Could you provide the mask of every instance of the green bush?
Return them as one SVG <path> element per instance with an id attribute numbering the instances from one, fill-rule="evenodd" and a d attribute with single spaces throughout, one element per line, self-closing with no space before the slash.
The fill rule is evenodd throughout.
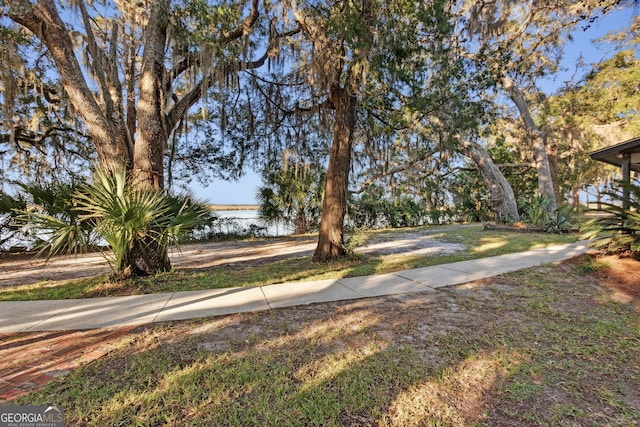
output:
<path id="1" fill-rule="evenodd" d="M 306 164 L 298 165 L 290 162 L 287 168 L 276 168 L 264 173 L 263 178 L 264 185 L 259 189 L 256 197 L 260 205 L 259 216 L 269 224 L 282 224 L 286 226 L 292 226 L 294 234 L 303 234 L 318 229 L 321 213 L 325 174 L 317 165 Z"/>
<path id="2" fill-rule="evenodd" d="M 540 227 L 545 231 L 551 233 L 560 233 L 567 232 L 574 227 L 573 215 L 570 206 L 566 204 L 560 206 L 555 209 L 550 209 L 553 199 L 549 196 L 537 195 L 529 199 L 520 198 L 519 203 L 522 211 L 521 215 L 521 219 L 525 222 L 536 227 Z"/>
<path id="3" fill-rule="evenodd" d="M 358 198 L 351 197 L 349 201 L 348 220 L 350 230 L 357 230 L 363 228 L 382 228 L 389 227 L 394 228 L 413 227 L 428 223 L 429 219 L 434 223 L 439 223 L 443 214 L 440 210 L 427 211 L 423 202 L 414 200 L 412 197 L 401 195 L 390 200 L 385 197 L 383 188 L 373 186 Z"/>
<path id="4" fill-rule="evenodd" d="M 20 196 L 31 201 L 27 204 L 14 211 L 14 228 L 28 240 L 35 240 L 35 248 L 52 254 L 59 253 L 79 253 L 84 252 L 96 242 L 90 224 L 84 223 L 80 220 L 81 213 L 75 208 L 75 195 L 79 188 L 86 184 L 80 177 L 69 182 L 54 181 L 49 183 L 16 183 L 24 193 Z"/>
<path id="5" fill-rule="evenodd" d="M 131 274 L 127 270 L 133 266 L 142 270 L 138 274 L 145 273 L 146 266 L 169 265 L 166 256 L 168 246 L 173 244 L 177 245 L 182 237 L 205 220 L 209 211 L 205 205 L 194 201 L 189 197 L 171 196 L 153 189 L 140 189 L 133 186 L 124 170 L 109 172 L 97 170 L 91 183 L 81 186 L 73 193 L 72 202 L 68 209 L 68 216 L 74 221 L 67 221 L 63 218 L 43 212 L 32 211 L 22 213 L 21 222 L 44 233 L 48 238 L 40 246 L 41 252 L 46 252 L 49 257 L 61 253 L 78 252 L 100 241 L 106 242 L 111 249 L 111 253 L 105 256 L 116 273 L 122 277 Z"/>
<path id="6" fill-rule="evenodd" d="M 522 215 L 521 216 L 522 220 L 536 227 L 543 227 L 545 223 L 549 220 L 553 212 L 550 208 L 552 201 L 551 197 L 539 195 L 539 194 L 529 199 L 525 199 L 521 198 L 519 201 L 522 211 Z"/>
<path id="7" fill-rule="evenodd" d="M 619 188 L 605 193 L 612 202 L 603 202 L 601 209 L 592 210 L 600 215 L 588 222 L 583 229 L 583 238 L 592 239 L 591 246 L 612 253 L 631 252 L 636 256 L 640 256 L 640 185 L 632 183 L 619 182 Z"/>

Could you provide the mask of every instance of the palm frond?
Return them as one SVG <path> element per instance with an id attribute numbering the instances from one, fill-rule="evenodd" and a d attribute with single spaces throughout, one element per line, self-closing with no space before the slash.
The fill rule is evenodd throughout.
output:
<path id="1" fill-rule="evenodd" d="M 602 203 L 602 208 L 595 210 L 600 215 L 588 222 L 583 229 L 583 238 L 592 240 L 591 245 L 592 247 L 610 252 L 630 251 L 636 253 L 640 253 L 640 186 L 632 183 L 619 182 L 620 189 L 606 192 L 611 201 Z"/>

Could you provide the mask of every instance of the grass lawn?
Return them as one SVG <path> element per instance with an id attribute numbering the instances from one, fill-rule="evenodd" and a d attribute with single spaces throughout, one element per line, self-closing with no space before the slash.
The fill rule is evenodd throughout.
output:
<path id="1" fill-rule="evenodd" d="M 585 256 L 559 264 L 538 267 L 468 284 L 424 293 L 321 304 L 143 327 L 122 341 L 111 354 L 47 385 L 43 390 L 20 399 L 16 404 L 41 404 L 48 402 L 63 406 L 68 426 L 166 425 L 211 426 L 628 426 L 640 425 L 640 289 L 630 278 L 628 288 L 618 288 L 602 278 L 615 276 L 612 265 Z M 616 274 L 638 274 L 638 261 L 616 269 Z"/>
<path id="2" fill-rule="evenodd" d="M 401 270 L 523 251 L 557 244 L 573 242 L 578 239 L 578 234 L 527 233 L 483 230 L 481 224 L 472 226 L 426 227 L 410 229 L 361 232 L 351 237 L 350 244 L 356 254 L 342 261 L 323 264 L 312 263 L 310 256 L 291 256 L 271 262 L 236 263 L 207 268 L 178 269 L 149 278 L 123 281 L 113 281 L 106 275 L 75 280 L 45 281 L 33 284 L 0 288 L 0 301 L 80 298 L 209 289 L 242 286 L 255 286 L 294 281 L 329 279 L 387 273 Z M 358 248 L 372 241 L 391 241 L 409 233 L 420 234 L 426 238 L 448 243 L 462 244 L 463 249 L 450 254 L 431 255 L 383 254 L 358 255 Z"/>

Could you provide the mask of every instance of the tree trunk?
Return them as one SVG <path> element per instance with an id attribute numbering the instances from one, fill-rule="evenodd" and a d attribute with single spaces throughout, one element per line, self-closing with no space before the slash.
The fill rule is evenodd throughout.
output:
<path id="1" fill-rule="evenodd" d="M 133 176 L 135 184 L 143 188 L 164 189 L 164 148 L 169 136 L 165 126 L 164 117 L 162 85 L 164 73 L 164 57 L 169 17 L 170 0 L 159 0 L 154 2 L 150 12 L 149 21 L 145 28 L 141 75 L 139 82 L 139 93 L 137 113 L 138 125 L 134 147 Z"/>
<path id="2" fill-rule="evenodd" d="M 317 262 L 324 262 L 346 256 L 346 249 L 344 245 L 344 217 L 346 212 L 347 200 L 348 181 L 351 163 L 352 137 L 355 126 L 356 112 L 356 96 L 343 88 L 335 87 L 331 89 L 330 98 L 335 108 L 335 120 L 333 132 L 333 138 L 325 184 L 325 190 L 319 232 L 318 244 L 312 259 Z"/>
<path id="3" fill-rule="evenodd" d="M 541 195 L 549 198 L 549 208 L 552 212 L 557 207 L 552 175 L 545 144 L 542 134 L 537 127 L 530 113 L 527 101 L 518 87 L 507 76 L 503 76 L 503 86 L 518 109 L 533 150 L 535 163 L 538 177 L 538 187 Z"/>
<path id="4" fill-rule="evenodd" d="M 558 205 L 562 204 L 563 201 L 561 197 L 560 189 L 558 179 L 559 172 L 558 159 L 558 143 L 552 140 L 551 143 L 545 142 L 545 146 L 547 147 L 547 155 L 549 163 L 550 172 L 553 189 L 554 191 L 556 204 Z"/>
<path id="5" fill-rule="evenodd" d="M 517 221 L 519 217 L 516 200 L 511 186 L 489 155 L 479 144 L 471 141 L 464 140 L 460 138 L 459 141 L 461 145 L 480 170 L 490 192 L 492 210 L 493 210 L 497 221 Z"/>
<path id="6" fill-rule="evenodd" d="M 295 225 L 294 234 L 305 234 L 310 232 L 310 222 L 307 216 L 303 207 L 299 207 L 298 210 L 295 221 Z"/>
<path id="7" fill-rule="evenodd" d="M 171 265 L 168 256 L 167 248 L 161 248 L 158 242 L 152 239 L 147 238 L 139 241 L 134 241 L 132 246 L 125 256 L 121 270 L 117 274 L 119 279 L 126 279 L 132 277 L 143 277 L 162 272 L 170 271 Z"/>
<path id="8" fill-rule="evenodd" d="M 580 198 L 581 190 L 579 187 L 572 189 L 572 209 L 575 213 L 580 211 Z M 588 205 L 588 192 L 587 194 L 587 207 Z"/>
<path id="9" fill-rule="evenodd" d="M 170 0 L 158 0 L 152 4 L 149 19 L 143 36 L 144 48 L 139 86 L 139 92 L 137 113 L 138 125 L 135 140 L 132 174 L 133 184 L 140 189 L 164 190 L 164 150 L 168 137 L 164 120 L 162 84 L 164 72 L 164 57 L 170 6 Z M 152 238 L 146 237 L 131 248 L 127 258 L 129 264 L 127 268 L 135 275 L 150 275 L 171 269 L 167 246 L 160 244 Z M 162 235 L 166 230 L 157 230 Z"/>

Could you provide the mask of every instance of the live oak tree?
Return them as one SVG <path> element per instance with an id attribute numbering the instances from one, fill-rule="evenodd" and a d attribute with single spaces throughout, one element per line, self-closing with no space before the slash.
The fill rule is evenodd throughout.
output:
<path id="1" fill-rule="evenodd" d="M 400 171 L 408 182 L 414 181 L 418 188 L 423 187 L 418 196 L 425 196 L 430 212 L 437 208 L 438 202 L 432 197 L 446 198 L 449 182 L 438 177 L 446 177 L 456 174 L 456 165 L 461 161 L 457 152 L 467 157 L 473 162 L 483 178 L 489 192 L 490 206 L 496 219 L 504 221 L 516 221 L 519 217 L 516 200 L 510 184 L 482 144 L 480 134 L 483 124 L 492 117 L 485 103 L 472 101 L 483 86 L 490 86 L 486 82 L 478 81 L 479 85 L 472 82 L 473 78 L 468 78 L 461 82 L 453 78 L 444 86 L 446 95 L 440 94 L 440 98 L 429 108 L 422 107 L 415 112 L 414 123 L 418 123 L 419 127 L 413 126 L 411 139 L 419 141 L 416 148 L 410 149 L 411 144 L 393 145 L 386 148 L 385 170 L 378 173 L 378 176 L 388 176 L 392 178 Z M 421 92 L 435 96 L 438 92 L 434 86 L 427 84 Z M 401 153 L 397 153 L 395 158 L 387 152 L 401 148 Z M 474 74 L 471 68 L 462 67 L 469 76 Z M 436 74 L 447 74 L 447 69 L 442 69 Z M 391 158 L 396 165 L 389 168 Z"/>
<path id="2" fill-rule="evenodd" d="M 491 106 L 494 100 L 485 94 L 495 88 L 494 74 L 486 63 L 464 49 L 466 33 L 468 18 L 456 5 L 437 2 L 426 7 L 421 4 L 421 15 L 404 10 L 404 22 L 410 25 L 396 25 L 384 43 L 386 53 L 375 56 L 368 81 L 383 90 L 369 90 L 361 103 L 363 119 L 361 137 L 362 143 L 355 159 L 362 174 L 363 181 L 356 193 L 363 193 L 369 185 L 381 185 L 391 192 L 403 192 L 426 202 L 429 210 L 435 213 L 447 194 L 446 181 L 440 178 L 454 173 L 452 165 L 459 160 L 458 152 L 470 157 L 478 166 L 487 182 L 496 218 L 516 220 L 518 216 L 516 202 L 509 184 L 482 145 L 476 142 L 487 123 L 492 117 Z M 429 23 L 421 22 L 429 16 Z"/>
<path id="3" fill-rule="evenodd" d="M 460 137 L 459 138 L 459 143 L 462 150 L 469 156 L 479 169 L 489 190 L 491 206 L 497 220 L 504 221 L 514 221 L 519 219 L 518 209 L 516 199 L 512 187 L 488 153 L 478 142 Z"/>
<path id="4" fill-rule="evenodd" d="M 562 141 L 557 141 L 541 122 L 541 111 L 540 92 L 534 87 L 538 78 L 555 72 L 562 50 L 563 37 L 576 26 L 587 21 L 593 14 L 606 12 L 613 2 L 558 5 L 504 1 L 489 3 L 472 3 L 460 2 L 452 19 L 456 26 L 452 41 L 453 54 L 465 58 L 475 64 L 475 69 L 467 73 L 465 80 L 472 80 L 475 73 L 480 73 L 485 81 L 484 85 L 469 86 L 468 99 L 486 99 L 485 106 L 492 104 L 494 112 L 499 112 L 495 88 L 502 89 L 516 107 L 521 124 L 522 150 L 529 156 L 537 174 L 538 191 L 550 199 L 549 209 L 553 209 L 560 198 L 558 179 L 558 158 L 565 155 L 558 152 L 558 146 L 562 147 Z M 491 194 L 492 205 L 497 218 L 518 219 L 518 214 L 514 193 L 509 183 L 476 137 L 469 137 L 468 127 L 458 122 L 454 127 L 467 129 L 466 136 L 462 138 L 462 132 L 451 132 L 457 142 L 457 149 L 470 157 L 481 172 Z M 473 121 L 474 114 L 479 127 L 486 126 L 480 124 L 488 114 L 481 108 L 470 112 L 469 118 Z M 460 111 L 447 105 L 444 110 L 451 109 L 457 113 L 441 119 L 449 125 L 460 117 Z M 433 127 L 428 114 L 423 125 Z M 390 171 L 401 170 L 396 166 Z"/>
<path id="5" fill-rule="evenodd" d="M 50 57 L 62 89 L 59 93 L 82 121 L 95 150 L 100 166 L 108 171 L 124 167 L 130 171 L 133 184 L 141 188 L 164 189 L 164 152 L 170 138 L 182 120 L 212 86 L 226 84 L 237 71 L 262 66 L 276 47 L 277 37 L 269 37 L 268 30 L 255 31 L 257 26 L 269 21 L 268 13 L 278 13 L 275 8 L 260 7 L 259 0 L 232 2 L 145 0 L 134 2 L 118 0 L 57 2 L 53 0 L 4 0 L 3 15 L 32 33 Z M 164 254 L 158 254 L 159 265 L 146 265 L 137 270 L 150 273 L 169 268 L 168 259 Z M 251 36 L 255 33 L 259 34 L 257 43 Z M 259 47 L 262 51 L 253 56 Z"/>
<path id="6" fill-rule="evenodd" d="M 437 36 L 447 18 L 444 2 L 384 2 L 376 0 L 330 1 L 303 3 L 288 0 L 287 4 L 301 29 L 307 49 L 296 64 L 312 96 L 310 110 L 330 112 L 332 141 L 330 149 L 318 243 L 313 257 L 315 261 L 327 261 L 345 255 L 344 236 L 344 221 L 354 146 L 366 140 L 366 129 L 362 130 L 358 125 L 360 118 L 376 116 L 384 122 L 387 112 L 401 110 L 406 99 L 415 90 L 419 75 L 427 72 L 424 59 L 433 53 L 418 41 L 418 33 L 425 39 Z M 399 96 L 385 97 L 392 92 Z"/>
<path id="7" fill-rule="evenodd" d="M 286 3 L 311 48 L 306 66 L 308 71 L 306 83 L 312 86 L 324 106 L 333 110 L 333 135 L 325 184 L 324 195 L 317 247 L 313 257 L 314 261 L 327 261 L 345 255 L 343 223 L 347 205 L 347 193 L 356 120 L 358 101 L 362 93 L 374 38 L 375 12 L 376 0 L 344 1 L 334 1 L 299 4 L 296 0 L 291 0 Z"/>
<path id="8" fill-rule="evenodd" d="M 465 101 L 453 96 L 450 91 L 448 100 L 440 102 L 431 114 L 425 115 L 423 110 L 419 110 L 421 117 L 414 117 L 413 126 L 391 135 L 394 143 L 380 144 L 367 143 L 359 157 L 365 156 L 363 178 L 359 189 L 352 193 L 357 194 L 366 193 L 368 186 L 377 185 L 389 189 L 387 193 L 407 194 L 425 202 L 427 209 L 435 220 L 437 211 L 444 203 L 450 189 L 446 177 L 454 175 L 460 161 L 458 153 L 468 157 L 475 165 L 486 183 L 491 207 L 495 218 L 504 221 L 516 221 L 519 217 L 517 205 L 512 187 L 479 140 L 478 131 L 481 115 L 479 111 L 470 111 L 465 106 Z M 460 92 L 458 96 L 465 94 L 469 96 L 469 92 Z M 381 138 L 384 132 L 380 131 L 377 139 Z"/>
<path id="9" fill-rule="evenodd" d="M 489 4 L 476 4 L 469 7 L 469 24 L 466 29 L 472 38 L 479 41 L 477 51 L 472 55 L 485 59 L 495 75 L 496 82 L 501 85 L 517 108 L 523 123 L 528 144 L 532 149 L 538 176 L 539 192 L 553 200 L 553 207 L 555 207 L 556 196 L 554 191 L 552 175 L 542 133 L 538 129 L 532 115 L 526 97 L 514 79 L 531 70 L 527 69 L 532 65 L 539 68 L 538 73 L 550 64 L 544 60 L 541 67 L 535 60 L 531 60 L 532 53 L 537 53 L 528 46 L 548 48 L 549 39 L 546 43 L 535 40 L 537 36 L 543 34 L 544 28 L 535 27 L 542 12 L 548 14 L 554 11 L 548 7 L 525 3 L 519 4 L 506 1 Z M 559 31 L 555 30 L 551 33 L 556 37 Z"/>
<path id="10" fill-rule="evenodd" d="M 536 88 L 537 79 L 551 74 L 557 70 L 562 53 L 562 45 L 569 37 L 569 33 L 580 24 L 584 25 L 597 14 L 605 13 L 618 2 L 614 1 L 594 1 L 557 3 L 531 2 L 514 2 L 507 0 L 498 2 L 464 3 L 462 9 L 467 17 L 463 31 L 474 43 L 465 43 L 468 54 L 486 63 L 492 71 L 496 82 L 508 96 L 517 110 L 523 127 L 523 142 L 529 147 L 537 173 L 539 193 L 550 200 L 549 209 L 555 209 L 556 201 L 560 199 L 557 178 L 557 142 L 550 140 L 536 120 L 535 108 L 541 92 Z"/>

